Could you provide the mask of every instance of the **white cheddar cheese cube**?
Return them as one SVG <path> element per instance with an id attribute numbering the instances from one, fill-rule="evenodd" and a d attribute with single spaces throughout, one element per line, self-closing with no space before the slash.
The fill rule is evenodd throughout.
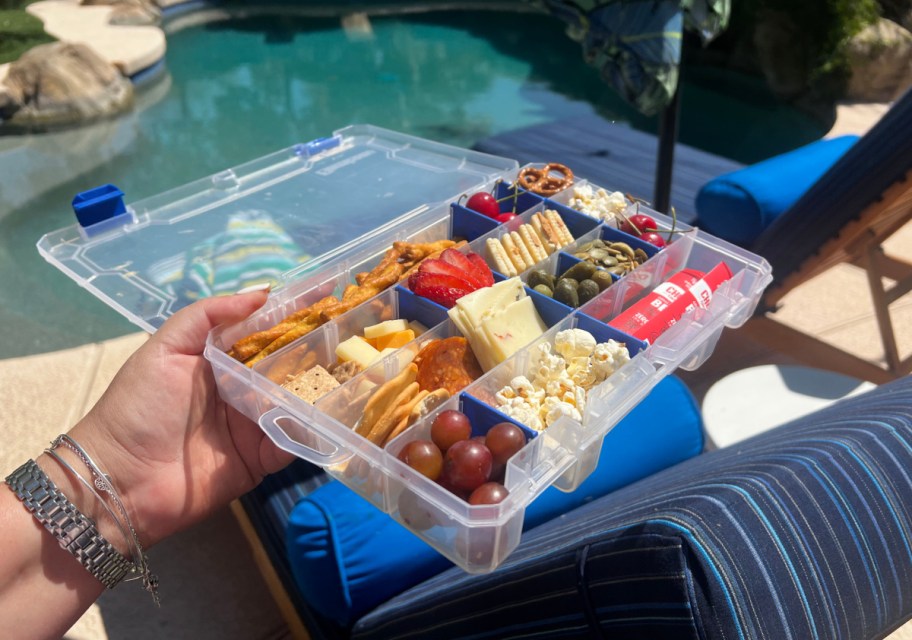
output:
<path id="1" fill-rule="evenodd" d="M 424 333 L 428 330 L 426 326 L 416 320 L 413 320 L 408 323 L 408 327 L 414 331 L 416 337 Z"/>
<path id="2" fill-rule="evenodd" d="M 353 336 L 338 345 L 335 351 L 336 356 L 344 362 L 353 360 L 366 369 L 381 353 L 359 336 Z"/>
<path id="3" fill-rule="evenodd" d="M 387 335 L 395 332 L 407 330 L 409 326 L 408 322 L 404 319 L 395 319 L 386 321 L 373 325 L 364 328 L 364 338 L 372 339 Z"/>

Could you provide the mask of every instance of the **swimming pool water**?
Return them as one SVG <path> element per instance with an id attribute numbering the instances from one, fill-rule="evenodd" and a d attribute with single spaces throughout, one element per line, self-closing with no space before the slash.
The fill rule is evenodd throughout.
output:
<path id="1" fill-rule="evenodd" d="M 0 358 L 53 350 L 126 334 L 136 328 L 45 262 L 33 245 L 44 232 L 74 223 L 69 203 L 75 193 L 109 182 L 118 185 L 132 202 L 298 142 L 314 139 L 351 123 L 369 123 L 466 147 L 488 136 L 523 126 L 594 112 L 646 129 L 655 123 L 636 114 L 581 61 L 579 46 L 564 35 L 562 23 L 548 16 L 486 12 L 450 12 L 372 19 L 372 34 L 346 34 L 337 20 L 279 16 L 239 19 L 188 28 L 168 35 L 167 78 L 144 91 L 133 114 L 78 130 L 37 136 L 0 137 L 0 340 Z M 705 80 L 686 86 L 682 119 L 682 141 L 749 162 L 822 135 L 816 122 L 772 102 L 745 101 L 735 113 L 730 104 L 738 101 L 713 90 Z M 775 118 L 788 132 L 778 149 L 768 132 L 759 136 L 743 125 L 760 117 Z M 691 140 L 690 129 L 699 133 L 700 141 Z M 708 132 L 704 122 L 716 123 Z"/>

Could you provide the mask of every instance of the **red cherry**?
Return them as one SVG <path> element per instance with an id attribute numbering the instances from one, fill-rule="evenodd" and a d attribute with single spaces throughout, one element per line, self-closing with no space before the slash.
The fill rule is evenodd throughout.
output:
<path id="1" fill-rule="evenodd" d="M 647 215 L 643 214 L 635 214 L 622 220 L 619 226 L 619 230 L 632 235 L 637 236 L 644 234 L 648 231 L 653 231 L 657 229 L 657 225 L 654 219 Z"/>
<path id="2" fill-rule="evenodd" d="M 517 215 L 507 212 L 509 213 L 503 213 L 496 216 L 495 218 L 498 222 L 503 223 L 509 222 L 517 217 Z"/>
<path id="3" fill-rule="evenodd" d="M 479 192 L 472 195 L 465 204 L 467 208 L 492 218 L 496 218 L 500 213 L 500 208 L 494 196 L 486 192 Z"/>
<path id="4" fill-rule="evenodd" d="M 644 233 L 639 237 L 644 241 L 650 243 L 657 247 L 662 248 L 666 246 L 666 242 L 664 238 L 659 234 L 653 231 L 648 232 Z"/>

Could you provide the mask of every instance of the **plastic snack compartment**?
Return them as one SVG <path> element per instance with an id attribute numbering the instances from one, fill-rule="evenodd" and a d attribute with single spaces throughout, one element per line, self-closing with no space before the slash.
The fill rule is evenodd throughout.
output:
<path id="1" fill-rule="evenodd" d="M 318 465 L 394 517 L 467 572 L 493 571 L 519 543 L 526 506 L 550 485 L 569 492 L 595 469 L 603 437 L 660 379 L 678 367 L 695 368 L 709 356 L 723 327 L 739 327 L 751 314 L 770 278 L 769 266 L 761 258 L 690 227 L 662 251 L 649 250 L 649 259 L 576 310 L 525 288 L 549 330 L 381 448 L 352 430 L 371 390 L 400 372 L 428 340 L 460 335 L 443 307 L 410 293 L 404 282 L 385 290 L 267 355 L 249 368 L 227 351 L 241 338 L 272 327 L 291 314 L 329 295 L 339 296 L 362 273 L 376 265 L 395 241 L 423 242 L 458 237 L 486 259 L 498 281 L 503 279 L 485 248 L 485 241 L 515 229 L 543 209 L 556 209 L 575 239 L 534 266 L 553 271 L 576 260 L 572 252 L 589 239 L 624 237 L 620 232 L 567 206 L 569 189 L 546 198 L 511 187 L 520 167 L 514 162 L 367 126 L 353 126 L 145 200 L 120 207 L 120 190 L 106 187 L 79 195 L 80 224 L 47 234 L 38 244 L 41 254 L 78 283 L 144 329 L 152 331 L 195 296 L 234 292 L 245 276 L 262 274 L 254 268 L 228 283 L 205 279 L 220 270 L 206 256 L 230 254 L 238 226 L 244 236 L 250 225 L 267 230 L 266 246 L 279 246 L 289 263 L 272 264 L 273 289 L 265 306 L 243 322 L 211 331 L 205 351 L 223 398 L 259 425 L 277 445 Z M 508 418 L 491 405 L 494 392 L 532 364 L 536 346 L 571 326 L 588 329 L 599 339 L 622 337 L 632 352 L 630 361 L 589 392 L 582 421 L 562 418 L 540 433 L 527 429 L 528 443 L 506 465 L 505 482 L 510 494 L 501 504 L 473 506 L 400 462 L 395 455 L 410 441 L 427 436 L 435 414 L 456 407 L 468 414 L 477 434 Z M 605 323 L 680 268 L 707 270 L 723 259 L 735 275 L 717 290 L 708 308 L 694 310 L 650 345 L 619 334 Z M 393 317 L 419 321 L 428 330 L 311 404 L 281 386 L 288 373 L 317 364 L 327 368 L 336 362 L 336 345 L 370 325 Z M 494 191 L 502 212 L 516 211 L 518 218 L 503 225 L 464 206 L 464 196 L 481 190 Z M 660 229 L 671 229 L 672 220 L 639 204 L 640 211 L 655 218 Z"/>

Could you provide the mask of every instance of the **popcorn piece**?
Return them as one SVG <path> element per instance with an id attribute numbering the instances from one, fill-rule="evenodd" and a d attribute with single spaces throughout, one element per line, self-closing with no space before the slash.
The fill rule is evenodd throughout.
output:
<path id="1" fill-rule="evenodd" d="M 550 426 L 562 416 L 567 416 L 576 421 L 581 421 L 582 419 L 580 412 L 574 407 L 568 403 L 559 401 L 557 403 L 553 404 L 547 412 L 545 419 L 545 425 Z"/>
<path id="2" fill-rule="evenodd" d="M 533 383 L 540 387 L 544 387 L 548 381 L 556 378 L 565 370 L 566 364 L 563 358 L 558 355 L 551 354 L 551 344 L 546 342 L 537 346 L 538 354 L 537 360 L 538 362 L 533 379 Z"/>
<path id="3" fill-rule="evenodd" d="M 569 360 L 573 358 L 590 356 L 596 350 L 596 340 L 591 334 L 584 330 L 580 329 L 569 329 L 567 330 L 558 332 L 555 338 L 554 350 L 566 359 Z"/>
<path id="4" fill-rule="evenodd" d="M 548 382 L 545 389 L 547 396 L 561 398 L 568 392 L 572 392 L 577 386 L 568 375 L 565 370 L 559 377 Z"/>
<path id="5" fill-rule="evenodd" d="M 520 375 L 515 377 L 511 380 L 510 385 L 515 391 L 517 396 L 526 399 L 532 397 L 535 393 L 535 388 L 531 382 L 524 376 Z"/>
<path id="6" fill-rule="evenodd" d="M 598 344 L 595 349 L 591 357 L 592 369 L 598 382 L 602 381 L 623 365 L 630 360 L 629 352 L 624 344 L 610 339 L 608 342 Z"/>
<path id="7" fill-rule="evenodd" d="M 569 206 L 590 216 L 604 220 L 612 220 L 625 211 L 629 204 L 623 193 L 617 191 L 609 193 L 601 188 L 595 191 L 589 184 L 574 188 L 572 197 L 569 202 Z"/>
<path id="8" fill-rule="evenodd" d="M 531 379 L 522 375 L 516 376 L 494 396 L 502 412 L 536 430 L 542 430 L 564 416 L 580 422 L 585 409 L 588 390 L 605 379 L 630 359 L 626 346 L 613 340 L 599 344 L 590 333 L 579 329 L 571 329 L 557 333 L 554 345 L 544 343 L 537 345 L 537 364 Z"/>
<path id="9" fill-rule="evenodd" d="M 544 426 L 539 416 L 539 410 L 526 403 L 520 403 L 522 404 L 510 405 L 499 408 L 502 412 L 529 427 L 538 431 L 544 430 Z"/>
<path id="10" fill-rule="evenodd" d="M 495 395 L 495 399 L 499 405 L 505 405 L 510 403 L 510 401 L 517 398 L 516 391 L 509 385 L 504 387 L 499 391 Z"/>

